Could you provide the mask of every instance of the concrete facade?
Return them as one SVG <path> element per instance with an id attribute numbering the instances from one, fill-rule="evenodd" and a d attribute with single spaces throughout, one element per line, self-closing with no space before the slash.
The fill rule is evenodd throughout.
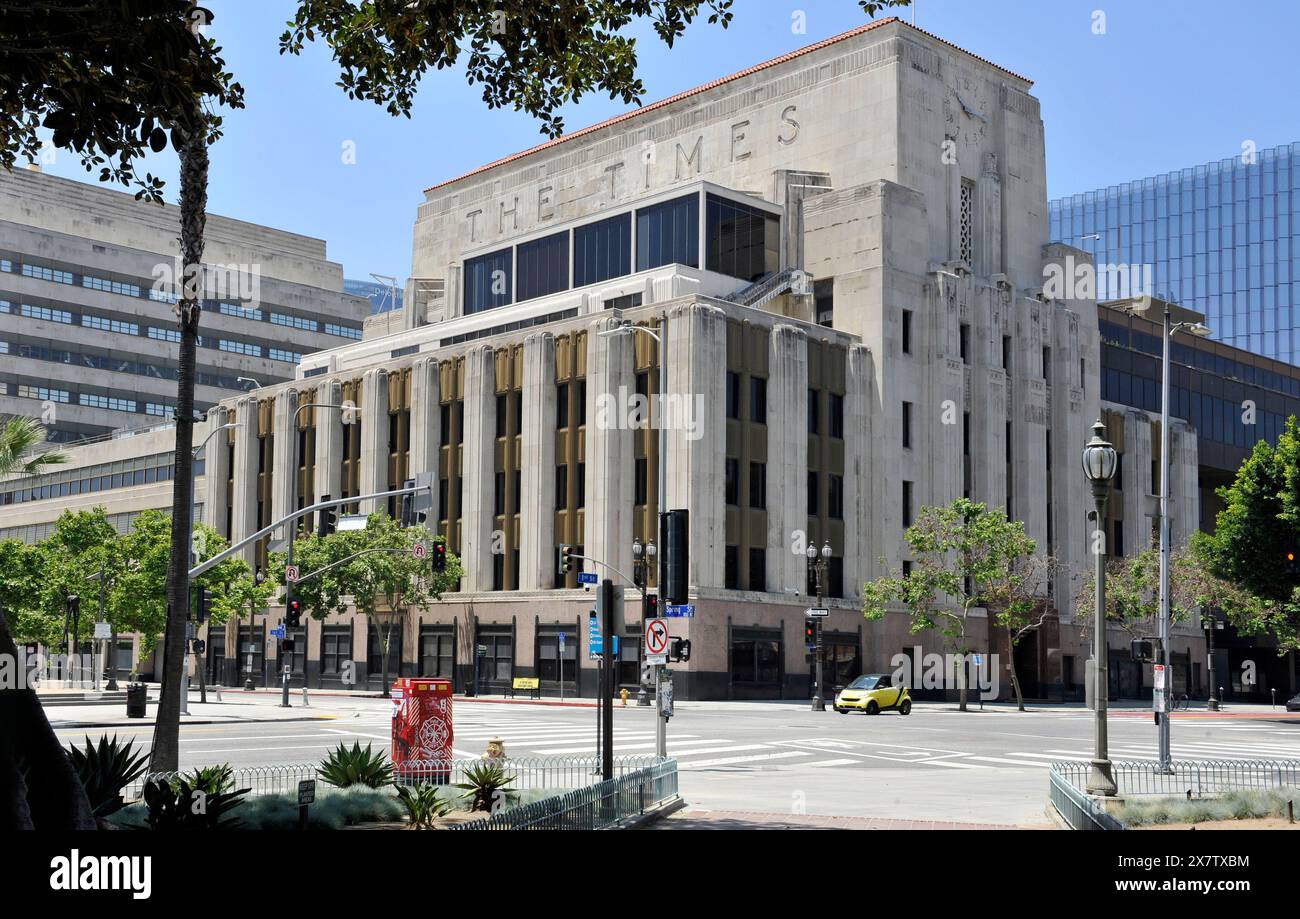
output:
<path id="1" fill-rule="evenodd" d="M 0 171 L 0 387 L 0 414 L 41 417 L 53 440 L 69 442 L 172 418 L 178 339 L 173 301 L 180 276 L 178 209 L 136 201 L 132 195 L 27 170 Z M 291 378 L 300 356 L 359 336 L 370 305 L 363 298 L 343 292 L 342 266 L 327 260 L 324 241 L 209 214 L 205 230 L 204 314 L 200 326 L 195 407 L 202 411 L 243 388 L 239 376 L 264 384 Z"/>

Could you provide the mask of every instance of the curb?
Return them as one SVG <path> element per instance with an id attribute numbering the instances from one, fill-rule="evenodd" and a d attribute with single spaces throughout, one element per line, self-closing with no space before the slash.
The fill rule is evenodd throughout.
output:
<path id="1" fill-rule="evenodd" d="M 335 721 L 335 716 L 314 716 L 268 719 L 200 720 L 180 721 L 181 726 L 192 725 L 216 725 L 257 723 L 258 724 L 271 724 L 297 722 Z M 135 727 L 134 723 L 112 722 L 107 723 L 93 722 L 63 722 L 51 721 L 50 726 L 55 730 L 94 728 L 122 728 Z M 154 722 L 146 718 L 131 720 L 152 727 Z"/>
<path id="2" fill-rule="evenodd" d="M 618 830 L 632 830 L 643 829 L 652 824 L 687 806 L 687 802 L 679 796 L 669 800 L 642 814 L 624 821 L 610 828 Z"/>

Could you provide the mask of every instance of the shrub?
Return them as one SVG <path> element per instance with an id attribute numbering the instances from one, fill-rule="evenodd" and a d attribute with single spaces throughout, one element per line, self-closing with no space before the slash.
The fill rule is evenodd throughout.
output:
<path id="1" fill-rule="evenodd" d="M 397 797 L 405 808 L 410 826 L 419 829 L 432 829 L 438 818 L 446 815 L 451 809 L 451 804 L 440 797 L 438 785 L 421 784 L 414 786 L 397 786 Z"/>
<path id="2" fill-rule="evenodd" d="M 357 741 L 350 750 L 341 743 L 317 768 L 324 782 L 339 788 L 361 785 L 371 788 L 379 788 L 392 783 L 393 773 L 392 767 L 383 751 L 374 753 L 370 744 L 363 750 Z"/>
<path id="3" fill-rule="evenodd" d="M 243 803 L 243 797 L 251 790 L 209 792 L 192 777 L 180 777 L 165 781 L 150 780 L 144 785 L 143 794 L 145 808 L 144 826 L 153 830 L 218 830 L 238 828 L 241 822 L 231 813 Z"/>
<path id="4" fill-rule="evenodd" d="M 1115 816 L 1128 826 L 1141 826 L 1171 824 L 1191 824 L 1214 821 L 1282 816 L 1287 813 L 1287 802 L 1296 800 L 1299 789 L 1237 790 L 1214 798 L 1160 798 L 1146 801 L 1136 800 L 1127 802 L 1118 809 Z"/>
<path id="5" fill-rule="evenodd" d="M 514 777 L 507 774 L 500 765 L 483 762 L 467 768 L 465 772 L 465 782 L 455 785 L 465 791 L 464 797 L 471 798 L 470 810 L 476 812 L 492 812 L 499 801 L 506 804 L 518 798 L 518 792 L 509 787 L 514 781 Z"/>
<path id="6" fill-rule="evenodd" d="M 323 789 L 308 811 L 308 830 L 335 830 L 366 823 L 400 821 L 406 811 L 396 796 L 386 789 L 373 789 L 360 784 L 344 789 Z M 240 810 L 241 830 L 292 830 L 298 827 L 298 809 L 296 792 L 251 797 Z"/>
<path id="7" fill-rule="evenodd" d="M 148 752 L 135 752 L 133 739 L 122 746 L 115 734 L 111 740 L 104 734 L 95 747 L 87 736 L 84 752 L 71 745 L 67 751 L 69 759 L 83 786 L 95 817 L 103 818 L 115 813 L 125 806 L 122 796 L 122 790 L 142 775 L 148 767 Z"/>

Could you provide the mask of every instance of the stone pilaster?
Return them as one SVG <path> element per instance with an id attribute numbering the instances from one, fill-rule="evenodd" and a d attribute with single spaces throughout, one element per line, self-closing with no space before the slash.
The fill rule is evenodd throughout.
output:
<path id="1" fill-rule="evenodd" d="M 723 456 L 726 448 L 726 323 L 722 309 L 694 302 L 671 310 L 669 326 L 668 397 L 690 406 L 697 423 L 689 428 L 678 424 L 667 432 L 666 495 L 668 509 L 690 508 L 689 582 L 692 586 L 722 588 L 724 581 L 723 563 L 725 535 L 724 495 L 725 491 Z"/>
<path id="2" fill-rule="evenodd" d="M 1148 512 L 1153 508 L 1152 499 L 1159 487 L 1158 480 L 1153 482 L 1151 472 L 1155 451 L 1152 438 L 1159 435 L 1146 412 L 1131 408 L 1125 413 L 1124 422 L 1123 467 L 1123 505 L 1124 549 L 1127 556 L 1137 555 L 1152 544 L 1153 521 Z"/>
<path id="3" fill-rule="evenodd" d="M 463 588 L 466 592 L 488 591 L 492 586 L 492 543 L 495 459 L 496 404 L 495 393 L 495 353 L 491 347 L 480 347 L 467 352 L 465 359 L 465 425 L 463 451 L 461 558 L 465 573 Z"/>
<path id="4" fill-rule="evenodd" d="M 229 497 L 230 459 L 227 444 L 230 431 L 222 431 L 212 436 L 201 456 L 204 463 L 204 506 L 203 521 L 228 540 L 230 536 L 226 510 Z M 205 433 L 235 420 L 231 411 L 224 407 L 216 407 L 208 413 L 209 427 Z"/>
<path id="5" fill-rule="evenodd" d="M 1198 447 L 1196 434 L 1187 422 L 1179 419 L 1171 419 L 1171 470 L 1170 485 L 1171 546 L 1176 549 L 1187 545 L 1193 533 L 1199 528 L 1200 498 L 1198 479 Z"/>
<path id="6" fill-rule="evenodd" d="M 364 372 L 362 388 L 360 467 L 359 489 L 361 494 L 370 494 L 387 490 L 389 454 L 388 443 L 389 426 L 388 411 L 388 374 L 379 368 Z M 387 500 L 372 500 L 360 503 L 360 512 L 369 514 L 387 508 Z"/>
<path id="7" fill-rule="evenodd" d="M 258 434 L 258 401 L 254 398 L 243 398 L 236 403 L 237 420 L 240 426 L 235 429 L 234 472 L 234 488 L 231 541 L 236 542 L 249 536 L 257 530 L 257 500 L 259 439 Z M 250 546 L 240 554 L 251 564 L 254 559 L 254 547 Z"/>
<path id="8" fill-rule="evenodd" d="M 296 469 L 299 458 L 297 454 L 297 431 L 294 422 L 295 412 L 299 401 L 297 392 L 291 389 L 284 389 L 276 395 L 274 405 L 274 419 L 273 462 L 271 484 L 272 505 L 271 520 L 280 520 L 296 508 Z"/>
<path id="9" fill-rule="evenodd" d="M 588 336 L 587 392 L 585 553 L 623 572 L 631 572 L 633 530 L 634 432 L 627 423 L 626 410 L 635 388 L 632 334 L 601 337 L 596 333 L 610 324 L 604 318 L 593 325 Z"/>
<path id="10" fill-rule="evenodd" d="M 342 448 L 342 432 L 343 410 L 332 408 L 311 409 L 314 418 L 316 443 L 315 466 L 315 494 L 318 500 L 323 500 L 325 496 L 338 499 L 341 495 Z M 342 389 L 337 381 L 328 381 L 317 388 L 314 400 L 318 405 L 339 406 L 342 399 Z"/>
<path id="11" fill-rule="evenodd" d="M 873 404 L 872 386 L 875 372 L 870 351 L 862 345 L 850 345 L 846 365 L 846 391 L 844 411 L 844 463 L 844 590 L 847 598 L 860 598 L 862 582 L 880 575 L 879 552 L 872 540 L 873 478 L 870 464 Z"/>
<path id="12" fill-rule="evenodd" d="M 805 589 L 807 561 L 803 555 L 795 552 L 794 532 L 806 532 L 808 515 L 807 475 L 808 463 L 808 343 L 806 333 L 799 327 L 777 324 L 769 336 L 766 490 L 767 501 L 766 583 L 768 591 L 774 593 Z M 835 546 L 837 553 L 844 547 Z"/>
<path id="13" fill-rule="evenodd" d="M 432 473 L 435 479 L 438 475 L 441 416 L 440 409 L 440 381 L 439 362 L 432 358 L 420 358 L 412 367 L 409 470 L 413 477 L 415 473 Z"/>
<path id="14" fill-rule="evenodd" d="M 537 333 L 525 337 L 521 447 L 520 590 L 548 589 L 554 583 L 555 439 L 556 422 L 555 341 L 551 333 Z"/>

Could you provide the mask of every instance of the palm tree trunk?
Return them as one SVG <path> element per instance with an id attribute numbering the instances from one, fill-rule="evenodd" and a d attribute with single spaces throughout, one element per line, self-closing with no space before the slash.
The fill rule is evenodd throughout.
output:
<path id="1" fill-rule="evenodd" d="M 181 343 L 179 348 L 171 543 L 167 581 L 168 615 L 164 643 L 164 672 L 157 712 L 151 762 L 152 771 L 177 771 L 179 763 L 179 734 L 180 696 L 189 605 L 189 567 L 191 554 L 193 490 L 192 472 L 193 418 L 197 337 L 203 287 L 202 262 L 206 216 L 208 165 L 207 137 L 200 112 L 195 122 L 200 126 L 185 140 L 180 153 L 180 182 L 181 255 L 184 275 L 180 308 Z"/>
<path id="2" fill-rule="evenodd" d="M 33 688 L 0 689 L 0 831 L 21 829 L 60 830 L 96 829 L 97 825 L 82 784 L 47 719 Z M 3 615 L 0 611 L 0 654 L 15 662 L 22 662 Z"/>

